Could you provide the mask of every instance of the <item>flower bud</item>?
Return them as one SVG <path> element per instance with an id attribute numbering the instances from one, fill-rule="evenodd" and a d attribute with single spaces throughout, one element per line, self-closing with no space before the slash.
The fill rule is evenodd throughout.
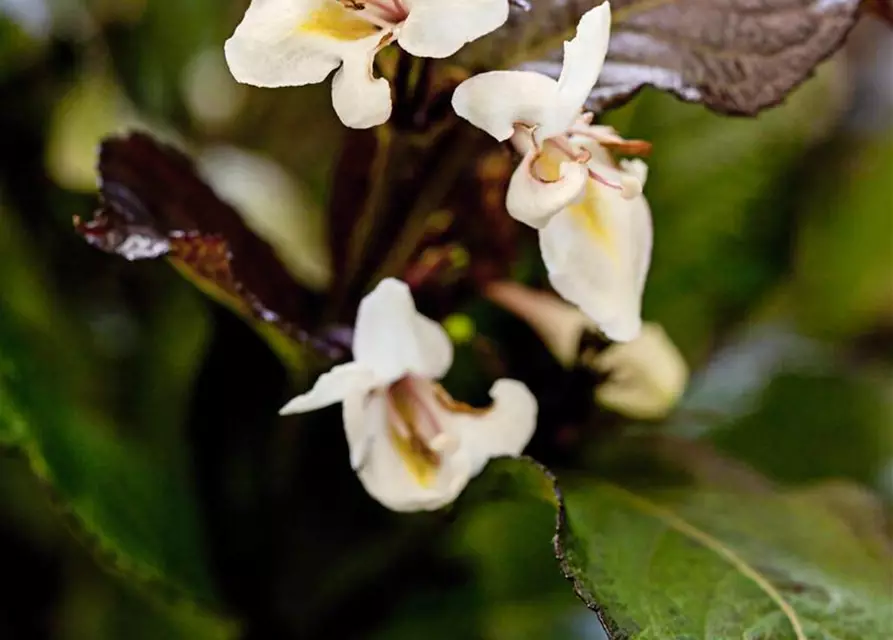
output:
<path id="1" fill-rule="evenodd" d="M 513 313 L 528 323 L 560 364 L 569 369 L 578 366 L 589 370 L 599 378 L 594 391 L 595 401 L 603 407 L 630 418 L 648 420 L 663 418 L 671 411 L 683 393 L 689 377 L 688 368 L 681 354 L 660 325 L 653 323 L 644 323 L 638 336 L 629 342 L 612 343 L 599 333 L 596 326 L 576 307 L 547 292 L 533 290 L 518 283 L 502 281 L 490 284 L 484 293 L 490 300 Z"/>
<path id="2" fill-rule="evenodd" d="M 645 323 L 639 336 L 630 342 L 613 344 L 603 351 L 597 353 L 593 350 L 585 351 L 581 357 L 582 362 L 607 378 L 594 391 L 596 402 L 608 409 L 633 419 L 654 420 L 662 418 L 668 415 L 683 394 L 689 375 L 688 367 L 680 352 L 660 325 L 653 323 Z"/>

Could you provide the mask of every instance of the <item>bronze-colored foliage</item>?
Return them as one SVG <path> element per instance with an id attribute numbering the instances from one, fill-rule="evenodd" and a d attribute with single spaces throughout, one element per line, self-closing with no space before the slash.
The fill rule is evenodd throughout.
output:
<path id="1" fill-rule="evenodd" d="M 878 18 L 885 21 L 889 26 L 893 27 L 893 0 L 862 0 L 866 11 L 873 14 Z"/>
<path id="2" fill-rule="evenodd" d="M 382 152 L 383 143 L 373 130 L 360 130 L 350 129 L 345 132 L 345 137 L 341 153 L 333 170 L 336 177 L 336 183 L 330 194 L 328 206 L 329 245 L 332 258 L 334 280 L 333 290 L 340 293 L 349 285 L 346 271 L 351 254 L 352 231 L 362 217 L 365 209 L 371 205 L 369 201 L 373 188 L 371 171 L 378 155 Z"/>
<path id="3" fill-rule="evenodd" d="M 782 101 L 788 93 L 810 75 L 815 67 L 838 48 L 857 19 L 859 0 L 612 0 L 613 19 L 612 34 L 607 62 L 586 106 L 597 112 L 627 100 L 644 86 L 652 86 L 723 113 L 753 115 Z M 519 67 L 538 71 L 557 78 L 561 70 L 562 42 L 573 37 L 576 22 L 583 13 L 600 3 L 596 0 L 560 0 L 556 2 L 535 2 L 514 5 L 508 25 L 469 49 L 464 61 L 471 66 Z"/>
<path id="4" fill-rule="evenodd" d="M 449 270 L 451 281 L 456 273 L 453 248 L 483 255 L 487 261 L 506 258 L 504 233 L 488 234 L 492 221 L 482 218 L 483 197 L 479 190 L 483 184 L 475 158 L 481 148 L 492 147 L 491 141 L 468 127 L 457 133 L 454 118 L 426 136 L 385 127 L 372 131 L 350 131 L 334 171 L 335 179 L 329 202 L 330 245 L 333 259 L 332 319 L 350 321 L 361 298 L 374 283 L 387 276 L 403 278 L 416 288 Z M 499 227 L 512 224 L 507 215 L 496 215 Z"/>
<path id="5" fill-rule="evenodd" d="M 88 243 L 106 252 L 117 254 L 129 260 L 151 259 L 165 256 L 200 287 L 235 309 L 265 322 L 275 324 L 293 338 L 304 338 L 304 332 L 297 327 L 305 326 L 308 293 L 293 280 L 275 255 L 271 247 L 247 228 L 236 210 L 219 198 L 198 175 L 192 161 L 181 152 L 142 133 L 132 133 L 126 136 L 106 139 L 101 145 L 99 163 L 101 205 L 90 222 L 75 218 L 75 227 Z"/>

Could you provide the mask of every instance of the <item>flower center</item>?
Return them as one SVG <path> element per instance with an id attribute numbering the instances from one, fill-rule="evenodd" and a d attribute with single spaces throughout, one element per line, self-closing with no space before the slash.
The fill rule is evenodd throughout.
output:
<path id="1" fill-rule="evenodd" d="M 408 17 L 408 11 L 401 0 L 325 0 L 322 4 L 308 16 L 307 20 L 299 25 L 299 29 L 343 41 L 358 40 L 376 34 L 380 30 L 393 31 Z"/>
<path id="2" fill-rule="evenodd" d="M 392 384 L 386 392 L 388 432 L 395 447 L 409 470 L 422 485 L 430 485 L 441 463 L 443 454 L 449 453 L 457 444 L 454 437 L 445 432 L 434 410 L 436 399 L 431 389 L 427 388 L 427 383 L 412 376 L 407 376 Z"/>
<path id="3" fill-rule="evenodd" d="M 402 0 L 339 0 L 345 7 L 357 11 L 361 17 L 383 28 L 393 28 L 405 21 L 408 16 L 409 12 Z"/>
<path id="4" fill-rule="evenodd" d="M 528 132 L 530 139 L 530 143 L 538 155 L 538 162 L 533 163 L 535 168 L 542 166 L 547 167 L 545 175 L 535 170 L 533 175 L 544 182 L 553 182 L 557 179 L 559 162 L 555 158 L 557 150 L 559 157 L 566 158 L 585 166 L 591 179 L 606 187 L 619 191 L 622 197 L 626 199 L 631 199 L 641 194 L 642 186 L 639 180 L 630 176 L 623 176 L 619 182 L 613 182 L 600 174 L 589 165 L 592 155 L 589 151 L 584 148 L 577 149 L 571 142 L 569 136 L 570 132 L 549 138 L 540 143 L 536 136 L 536 127 L 520 123 L 515 123 L 516 130 Z M 581 134 L 580 130 L 574 129 L 572 133 Z M 544 157 L 547 162 L 540 162 Z"/>

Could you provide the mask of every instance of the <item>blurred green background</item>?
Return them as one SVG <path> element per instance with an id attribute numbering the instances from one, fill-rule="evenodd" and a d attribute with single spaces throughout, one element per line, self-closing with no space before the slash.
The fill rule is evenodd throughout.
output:
<path id="1" fill-rule="evenodd" d="M 509 503 L 461 508 L 445 516 L 395 516 L 366 498 L 349 471 L 336 412 L 323 412 L 298 433 L 274 417 L 292 388 L 282 367 L 248 327 L 203 297 L 163 263 L 129 263 L 89 248 L 72 230 L 72 215 L 88 215 L 96 205 L 95 151 L 102 135 L 139 125 L 190 150 L 211 182 L 242 209 L 287 218 L 295 245 L 293 272 L 312 288 L 322 290 L 331 276 L 325 243 L 325 204 L 342 132 L 330 108 L 327 85 L 271 91 L 238 86 L 228 75 L 221 48 L 248 3 L 219 0 L 0 0 L 0 314 L 8 320 L 0 347 L 0 371 L 36 361 L 34 373 L 22 372 L 43 425 L 37 454 L 22 455 L 13 405 L 0 404 L 8 425 L 0 467 L 0 639 L 228 638 L 242 620 L 252 637 L 484 638 L 489 639 L 602 638 L 598 620 L 576 600 L 551 556 L 552 513 L 545 505 Z M 725 118 L 649 90 L 605 118 L 624 134 L 654 143 L 647 193 L 654 216 L 656 244 L 645 302 L 645 319 L 661 322 L 695 371 L 688 396 L 664 431 L 709 442 L 782 483 L 798 486 L 828 479 L 849 479 L 893 501 L 893 84 L 889 76 L 893 39 L 879 24 L 865 21 L 844 48 L 781 107 L 750 120 Z M 583 469 L 598 456 L 597 439 L 585 435 L 566 466 Z M 517 332 L 491 336 L 510 352 Z M 83 534 L 84 518 L 112 536 Z M 478 328 L 501 325 L 484 314 Z M 535 257 L 520 271 L 541 269 Z M 538 434 L 546 458 L 549 438 Z"/>

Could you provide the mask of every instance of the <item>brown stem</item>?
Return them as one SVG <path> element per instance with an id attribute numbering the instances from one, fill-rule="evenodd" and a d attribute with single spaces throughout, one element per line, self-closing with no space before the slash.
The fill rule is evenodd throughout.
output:
<path id="1" fill-rule="evenodd" d="M 454 186 L 462 171 L 473 159 L 470 141 L 474 137 L 465 134 L 465 128 L 461 127 L 457 130 L 453 126 L 445 135 L 452 136 L 449 146 L 442 151 L 440 160 L 429 174 L 425 183 L 398 236 L 375 274 L 373 281 L 377 282 L 382 278 L 401 275 L 424 239 L 429 228 L 429 218 L 441 205 L 446 197 Z"/>

